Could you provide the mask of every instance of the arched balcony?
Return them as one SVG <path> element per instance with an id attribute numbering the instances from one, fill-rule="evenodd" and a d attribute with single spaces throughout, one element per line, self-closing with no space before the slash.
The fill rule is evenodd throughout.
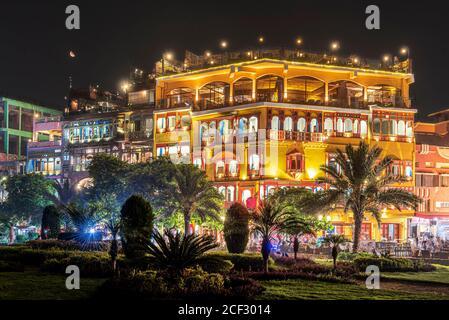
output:
<path id="1" fill-rule="evenodd" d="M 253 80 L 248 78 L 241 78 L 233 83 L 233 101 L 235 105 L 239 105 L 249 103 L 251 103 L 253 100 L 252 96 Z"/>
<path id="2" fill-rule="evenodd" d="M 404 107 L 405 105 L 402 96 L 401 90 L 391 86 L 381 84 L 379 85 L 371 86 L 367 88 L 367 100 L 369 104 L 374 104 L 385 107 Z"/>
<path id="3" fill-rule="evenodd" d="M 332 106 L 341 107 L 364 108 L 364 87 L 351 81 L 342 80 L 338 81 L 329 83 L 328 88 L 329 101 Z"/>
<path id="4" fill-rule="evenodd" d="M 178 88 L 171 90 L 167 96 L 167 107 L 171 108 L 184 107 L 191 107 L 194 105 L 195 97 L 195 93 L 193 89 L 189 88 Z"/>
<path id="5" fill-rule="evenodd" d="M 199 89 L 198 99 L 199 105 L 201 110 L 205 110 L 217 108 L 227 106 L 228 104 L 230 92 L 230 84 L 223 82 L 213 82 L 206 85 Z"/>
<path id="6" fill-rule="evenodd" d="M 325 100 L 325 83 L 315 78 L 306 76 L 291 78 L 287 80 L 287 102 L 293 103 L 310 104 L 316 104 L 320 105 L 324 104 Z"/>
<path id="7" fill-rule="evenodd" d="M 283 94 L 283 78 L 273 75 L 267 75 L 260 78 L 256 80 L 256 89 L 257 101 L 272 102 L 282 102 Z"/>

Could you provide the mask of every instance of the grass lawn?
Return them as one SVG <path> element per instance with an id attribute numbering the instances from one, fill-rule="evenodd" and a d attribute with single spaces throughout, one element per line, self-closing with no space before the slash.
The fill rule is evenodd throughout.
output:
<path id="1" fill-rule="evenodd" d="M 44 274 L 37 271 L 27 271 L 25 272 L 0 272 L 0 300 L 63 300 L 86 299 L 90 297 L 97 287 L 105 281 L 104 279 L 80 278 L 80 290 L 67 290 L 65 286 L 66 277 L 62 275 L 56 275 Z"/>
<path id="2" fill-rule="evenodd" d="M 267 290 L 257 299 L 278 300 L 433 300 L 440 299 L 449 300 L 449 295 L 434 293 L 411 293 L 394 290 L 369 290 L 360 285 L 354 284 L 342 284 L 317 281 L 309 281 L 297 279 L 295 280 L 286 280 L 260 281 Z"/>
<path id="3" fill-rule="evenodd" d="M 381 277 L 387 278 L 389 279 L 404 280 L 416 282 L 425 282 L 432 283 L 449 284 L 449 266 L 435 265 L 437 268 L 437 270 L 432 272 L 389 272 L 381 273 Z"/>

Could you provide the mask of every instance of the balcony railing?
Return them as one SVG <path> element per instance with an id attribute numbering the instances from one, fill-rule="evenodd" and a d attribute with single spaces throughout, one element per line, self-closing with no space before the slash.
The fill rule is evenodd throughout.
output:
<path id="1" fill-rule="evenodd" d="M 46 141 L 32 142 L 28 142 L 28 148 L 46 148 L 57 147 L 61 147 L 62 143 L 61 140 L 57 140 L 59 141 Z"/>
<path id="2" fill-rule="evenodd" d="M 318 142 L 322 142 L 327 138 L 324 134 L 320 132 L 300 132 L 294 131 L 274 130 L 267 130 L 267 139 L 273 140 L 284 141 L 286 140 L 291 141 L 301 141 Z"/>

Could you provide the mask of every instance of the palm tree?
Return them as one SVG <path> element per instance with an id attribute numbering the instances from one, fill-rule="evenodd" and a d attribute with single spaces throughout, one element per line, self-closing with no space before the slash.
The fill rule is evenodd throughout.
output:
<path id="1" fill-rule="evenodd" d="M 153 236 L 154 242 L 150 242 L 148 246 L 148 252 L 154 257 L 154 261 L 157 267 L 167 270 L 169 274 L 176 277 L 181 275 L 183 270 L 187 268 L 192 267 L 208 259 L 204 254 L 208 251 L 219 246 L 212 237 L 189 234 L 181 235 L 179 232 L 173 233 L 169 230 L 167 230 L 162 234 L 155 230 Z"/>
<path id="2" fill-rule="evenodd" d="M 304 235 L 314 235 L 317 231 L 326 229 L 326 224 L 320 221 L 313 217 L 302 215 L 297 214 L 286 219 L 284 226 L 284 229 L 286 233 L 294 237 L 293 247 L 294 255 L 294 259 L 297 260 L 297 254 L 299 250 L 299 238 Z"/>
<path id="3" fill-rule="evenodd" d="M 323 240 L 323 242 L 330 245 L 332 249 L 333 267 L 335 271 L 337 269 L 337 265 L 336 263 L 339 252 L 339 246 L 344 244 L 348 241 L 347 240 L 343 235 L 334 234 L 326 236 Z"/>
<path id="4" fill-rule="evenodd" d="M 321 170 L 327 175 L 317 181 L 328 186 L 325 190 L 317 192 L 303 203 L 303 209 L 312 212 L 334 209 L 336 205 L 344 208 L 344 212 L 352 211 L 354 219 L 353 251 L 357 252 L 359 244 L 362 223 L 366 213 L 370 213 L 376 220 L 380 227 L 381 219 L 381 207 L 392 206 L 399 210 L 405 207 L 415 207 L 422 200 L 406 190 L 390 187 L 408 180 L 404 177 L 393 174 L 389 169 L 395 159 L 391 156 L 386 156 L 382 159 L 378 159 L 383 151 L 378 145 L 371 148 L 365 142 L 361 142 L 357 148 L 347 144 L 344 152 L 338 149 L 335 159 L 337 165 L 329 165 L 321 166 Z"/>
<path id="5" fill-rule="evenodd" d="M 107 229 L 111 232 L 112 239 L 111 244 L 109 251 L 109 256 L 110 254 L 112 264 L 112 268 L 114 275 L 116 274 L 117 266 L 118 247 L 118 243 L 117 236 L 120 231 L 121 227 L 121 220 L 118 218 L 112 217 L 104 223 Z"/>
<path id="6" fill-rule="evenodd" d="M 170 210 L 169 214 L 173 214 L 179 212 L 183 213 L 185 229 L 185 235 L 190 234 L 190 224 L 192 216 L 196 213 L 203 221 L 208 217 L 219 221 L 220 213 L 223 207 L 223 196 L 213 187 L 213 183 L 207 179 L 206 173 L 193 165 L 189 164 L 176 164 L 174 168 L 173 180 L 168 186 L 165 191 L 171 198 L 174 203 L 174 210 Z"/>
<path id="7" fill-rule="evenodd" d="M 297 212 L 287 201 L 283 201 L 283 198 L 279 192 L 277 192 L 263 201 L 252 215 L 252 222 L 254 230 L 262 237 L 262 245 L 261 252 L 263 260 L 264 273 L 268 273 L 268 262 L 272 247 L 271 241 L 273 237 L 274 233 L 283 231 L 286 226 L 286 223 L 291 216 Z"/>

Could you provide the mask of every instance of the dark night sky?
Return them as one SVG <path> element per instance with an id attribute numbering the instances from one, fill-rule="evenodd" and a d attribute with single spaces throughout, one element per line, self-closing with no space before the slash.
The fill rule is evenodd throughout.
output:
<path id="1" fill-rule="evenodd" d="M 15 96 L 27 97 L 56 106 L 63 105 L 68 86 L 68 75 L 73 74 L 75 88 L 97 83 L 105 89 L 116 89 L 121 80 L 127 77 L 131 68 L 136 66 L 149 70 L 165 50 L 173 50 L 179 58 L 186 49 L 201 53 L 205 50 L 218 51 L 219 39 L 228 39 L 231 49 L 244 49 L 256 45 L 258 36 L 264 35 L 267 46 L 291 46 L 298 35 L 304 40 L 304 49 L 315 52 L 325 52 L 331 40 L 339 40 L 341 44 L 340 54 L 355 54 L 368 58 L 377 58 L 386 53 L 396 54 L 402 45 L 410 47 L 416 82 L 412 87 L 412 98 L 421 118 L 432 111 L 449 107 L 449 89 L 447 77 L 449 73 L 449 24 L 443 1 L 438 2 L 431 0 L 415 2 L 405 1 L 323 1 L 319 0 L 273 1 L 185 1 L 178 3 L 171 1 L 145 1 L 129 0 L 117 2 L 105 1 L 40 1 L 34 0 L 0 4 L 0 92 Z M 70 4 L 78 4 L 81 10 L 81 31 L 70 31 L 65 29 L 65 7 Z M 378 4 L 381 11 L 381 31 L 369 31 L 365 29 L 365 7 L 370 4 Z M 70 61 L 68 57 L 69 50 L 77 51 L 77 59 Z"/>

